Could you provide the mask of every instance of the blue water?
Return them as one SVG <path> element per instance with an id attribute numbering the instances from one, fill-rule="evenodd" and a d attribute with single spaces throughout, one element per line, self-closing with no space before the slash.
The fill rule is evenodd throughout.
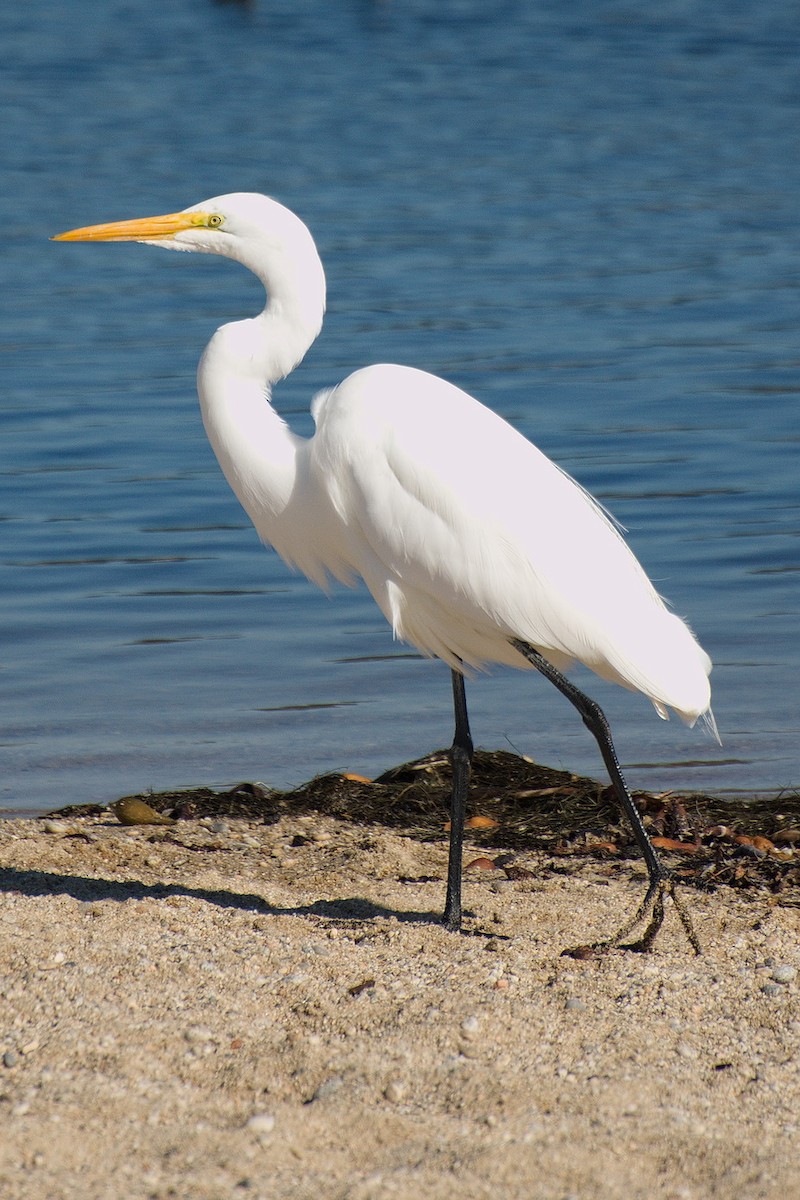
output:
<path id="1" fill-rule="evenodd" d="M 79 224 L 173 210 L 226 190 L 266 190 L 294 208 L 314 231 L 329 277 L 329 314 L 322 338 L 275 399 L 299 431 L 310 432 L 309 396 L 368 361 L 401 361 L 446 375 L 507 417 L 611 507 L 658 587 L 690 621 L 714 660 L 714 704 L 724 744 L 656 717 L 648 703 L 579 671 L 576 677 L 606 707 L 633 784 L 736 792 L 800 786 L 800 487 L 800 86 L 798 9 L 789 0 L 535 3 L 468 0 L 276 0 L 269 2 L 32 0 L 0 11 L 3 301 L 0 414 L 0 806 L 30 811 L 137 790 L 255 778 L 287 786 L 324 770 L 376 771 L 450 741 L 449 674 L 397 644 L 364 591 L 324 597 L 259 545 L 206 446 L 194 395 L 194 364 L 216 324 L 253 312 L 263 302 L 256 283 L 231 263 L 131 246 L 55 246 L 48 235 Z M 469 689 L 475 741 L 602 776 L 595 749 L 572 710 L 535 676 L 500 671 Z"/>

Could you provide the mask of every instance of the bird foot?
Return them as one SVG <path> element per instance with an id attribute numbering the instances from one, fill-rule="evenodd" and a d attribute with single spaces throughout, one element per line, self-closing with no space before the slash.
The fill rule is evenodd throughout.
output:
<path id="1" fill-rule="evenodd" d="M 675 888 L 674 881 L 667 875 L 651 881 L 644 899 L 632 917 L 610 938 L 594 943 L 563 950 L 562 955 L 579 959 L 585 959 L 597 956 L 616 948 L 645 953 L 651 949 L 665 917 L 665 897 L 671 899 L 689 943 L 698 956 L 703 953 L 688 912 Z M 631 943 L 622 941 L 649 916 L 649 920 L 641 936 Z"/>

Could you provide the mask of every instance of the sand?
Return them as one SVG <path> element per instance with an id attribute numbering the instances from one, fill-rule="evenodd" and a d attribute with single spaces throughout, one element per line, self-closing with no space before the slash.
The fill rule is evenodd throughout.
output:
<path id="1" fill-rule="evenodd" d="M 511 882 L 497 871 L 471 869 L 465 875 L 466 932 L 453 936 L 439 926 L 447 845 L 316 816 L 293 816 L 270 826 L 247 820 L 188 821 L 169 827 L 122 827 L 109 817 L 0 822 L 0 1196 L 7 1200 L 421 1200 L 519 1198 L 548 1200 L 789 1199 L 800 1194 L 800 908 L 765 892 L 683 892 L 705 952 L 694 956 L 673 910 L 650 954 L 619 950 L 584 962 L 561 956 L 563 948 L 612 932 L 644 893 L 644 873 L 636 861 L 614 871 L 595 860 L 561 862 L 539 851 L 518 857 L 533 874 Z"/>

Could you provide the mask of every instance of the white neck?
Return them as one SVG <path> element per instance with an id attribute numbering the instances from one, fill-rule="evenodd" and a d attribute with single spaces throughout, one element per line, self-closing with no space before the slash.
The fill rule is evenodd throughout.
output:
<path id="1" fill-rule="evenodd" d="M 275 545 L 279 539 L 276 523 L 288 502 L 295 481 L 297 452 L 305 442 L 291 431 L 270 403 L 272 385 L 287 375 L 303 357 L 320 331 L 325 305 L 325 279 L 320 261 L 309 235 L 308 246 L 294 247 L 291 262 L 284 261 L 283 254 L 272 252 L 241 261 L 258 275 L 268 292 L 268 302 L 260 316 L 221 327 L 208 344 L 198 367 L 198 393 L 206 432 L 228 482 L 263 538 Z"/>

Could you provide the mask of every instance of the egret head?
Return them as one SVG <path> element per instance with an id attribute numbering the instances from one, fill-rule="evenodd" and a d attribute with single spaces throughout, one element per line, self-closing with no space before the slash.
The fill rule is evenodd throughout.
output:
<path id="1" fill-rule="evenodd" d="M 53 240 L 68 242 L 119 242 L 136 241 L 169 249 L 216 254 L 239 262 L 257 275 L 272 296 L 282 302 L 302 296 L 306 307 L 325 311 L 325 276 L 313 238 L 305 225 L 295 214 L 275 200 L 258 193 L 232 193 L 207 199 L 178 212 L 76 228 L 56 236 Z"/>
<path id="2" fill-rule="evenodd" d="M 75 242 L 79 241 L 106 242 L 136 241 L 172 249 L 221 254 L 230 257 L 239 257 L 235 247 L 261 243 L 274 250 L 306 248 L 312 237 L 301 220 L 287 208 L 268 197 L 257 193 L 233 193 L 208 199 L 178 212 L 99 224 L 73 229 L 55 236 L 52 240 Z"/>

